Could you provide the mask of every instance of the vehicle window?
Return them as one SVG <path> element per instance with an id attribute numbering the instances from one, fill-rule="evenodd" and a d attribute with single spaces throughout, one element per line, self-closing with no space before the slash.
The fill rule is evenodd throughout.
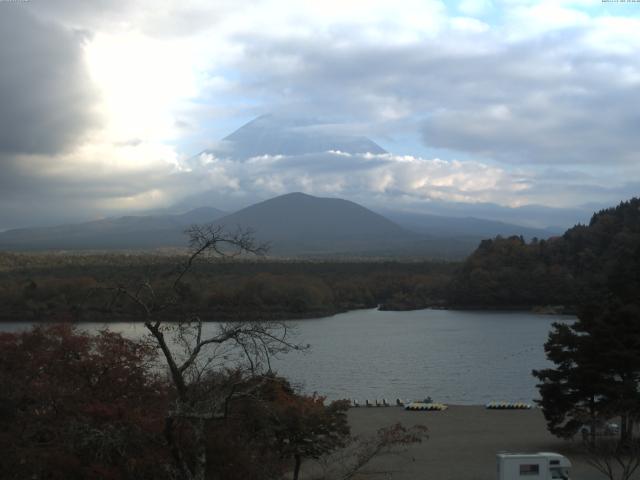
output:
<path id="1" fill-rule="evenodd" d="M 539 474 L 539 465 L 537 464 L 522 464 L 524 465 L 520 465 L 520 475 L 523 476 L 538 476 Z"/>

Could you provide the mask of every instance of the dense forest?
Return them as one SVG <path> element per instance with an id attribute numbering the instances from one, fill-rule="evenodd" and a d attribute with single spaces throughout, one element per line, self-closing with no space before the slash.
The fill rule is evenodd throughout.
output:
<path id="1" fill-rule="evenodd" d="M 454 276 L 447 290 L 447 305 L 470 307 L 530 307 L 538 305 L 558 306 L 565 310 L 573 310 L 578 305 L 613 293 L 624 298 L 632 298 L 640 289 L 640 198 L 634 198 L 617 206 L 595 213 L 588 225 L 578 225 L 566 231 L 564 235 L 546 240 L 534 239 L 527 243 L 520 237 L 498 238 L 483 241 L 478 248 L 464 263 Z"/>
<path id="2" fill-rule="evenodd" d="M 372 308 L 382 304 L 386 308 L 417 308 L 443 304 L 446 286 L 457 264 L 438 262 L 412 261 L 307 261 L 233 260 L 209 259 L 198 264 L 189 280 L 182 288 L 191 305 L 209 320 L 259 319 L 279 319 L 321 316 L 358 308 Z M 3 320 L 17 321 L 96 320 L 102 321 L 115 320 L 113 309 L 103 313 L 106 297 L 103 288 L 120 284 L 131 284 L 148 278 L 160 292 L 169 287 L 168 282 L 175 268 L 183 258 L 176 256 L 98 254 L 88 255 L 40 254 L 2 254 L 0 258 L 0 315 Z"/>

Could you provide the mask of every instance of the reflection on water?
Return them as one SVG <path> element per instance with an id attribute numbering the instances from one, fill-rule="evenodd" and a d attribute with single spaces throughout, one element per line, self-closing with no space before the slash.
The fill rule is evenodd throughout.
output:
<path id="1" fill-rule="evenodd" d="M 326 318 L 287 322 L 294 327 L 296 342 L 312 345 L 308 352 L 293 352 L 274 360 L 274 367 L 308 392 L 316 391 L 333 399 L 339 398 L 366 399 L 421 399 L 429 396 L 438 401 L 459 404 L 479 404 L 494 400 L 530 402 L 538 396 L 531 370 L 548 366 L 542 349 L 553 321 L 572 321 L 571 317 L 545 316 L 519 312 L 492 312 L 429 310 L 394 312 L 371 310 L 359 310 Z M 146 333 L 142 324 L 115 323 L 107 326 L 134 339 Z M 22 329 L 25 324 L 0 324 L 4 331 Z M 82 324 L 83 328 L 94 331 L 103 328 L 105 324 Z"/>

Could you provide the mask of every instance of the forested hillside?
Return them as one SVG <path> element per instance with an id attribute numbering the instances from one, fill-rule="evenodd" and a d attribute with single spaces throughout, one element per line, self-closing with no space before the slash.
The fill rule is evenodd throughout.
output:
<path id="1" fill-rule="evenodd" d="M 537 305 L 561 305 L 571 310 L 580 302 L 613 293 L 620 298 L 633 298 L 640 290 L 640 198 L 634 198 L 617 206 L 595 213 L 588 225 L 578 225 L 566 231 L 561 237 L 525 242 L 522 237 L 497 238 L 483 241 L 473 254 L 467 259 L 452 280 L 448 293 L 448 304 L 457 306 L 506 307 L 529 307 Z"/>

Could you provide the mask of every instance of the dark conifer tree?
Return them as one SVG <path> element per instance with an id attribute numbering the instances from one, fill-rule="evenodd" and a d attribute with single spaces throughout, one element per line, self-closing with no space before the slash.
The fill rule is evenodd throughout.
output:
<path id="1" fill-rule="evenodd" d="M 640 199 L 633 199 L 614 208 L 601 211 L 593 217 L 588 227 L 574 228 L 565 234 L 567 261 L 579 276 L 580 303 L 577 322 L 570 326 L 556 324 L 545 346 L 546 355 L 557 367 L 532 372 L 539 380 L 540 400 L 550 431 L 559 436 L 572 436 L 584 424 L 592 423 L 591 434 L 595 434 L 595 422 L 617 417 L 621 420 L 620 439 L 624 445 L 630 440 L 634 425 L 640 417 Z"/>

